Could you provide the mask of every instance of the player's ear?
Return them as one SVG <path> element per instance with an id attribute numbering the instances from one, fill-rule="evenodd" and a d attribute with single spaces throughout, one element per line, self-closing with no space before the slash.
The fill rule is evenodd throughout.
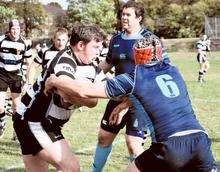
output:
<path id="1" fill-rule="evenodd" d="M 140 24 L 143 18 L 142 17 L 142 16 L 139 16 L 138 18 Z"/>
<path id="2" fill-rule="evenodd" d="M 83 41 L 79 41 L 77 44 L 77 49 L 80 50 L 84 50 L 85 47 L 85 43 Z"/>

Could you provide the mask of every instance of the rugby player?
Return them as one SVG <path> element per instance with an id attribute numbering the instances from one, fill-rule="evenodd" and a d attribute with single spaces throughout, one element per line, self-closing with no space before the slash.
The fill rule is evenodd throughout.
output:
<path id="1" fill-rule="evenodd" d="M 144 115 L 145 119 L 139 120 L 136 113 L 141 113 L 145 114 L 139 102 L 134 98 L 136 97 L 131 96 L 132 102 L 138 105 L 134 108 L 134 106 L 130 107 L 121 124 L 117 126 L 113 126 L 109 124 L 109 117 L 114 108 L 120 103 L 120 101 L 110 100 L 107 105 L 106 109 L 100 124 L 100 128 L 98 136 L 98 143 L 96 147 L 93 164 L 93 172 L 100 172 L 103 168 L 109 158 L 112 147 L 113 142 L 120 130 L 126 126 L 126 133 L 125 137 L 128 150 L 129 154 L 129 158 L 131 161 L 144 150 L 142 145 L 143 141 L 144 135 L 146 131 L 153 136 L 153 129 L 150 121 L 147 117 L 147 115 Z M 134 68 L 133 50 L 132 48 L 134 44 L 137 40 L 141 38 L 145 35 L 149 35 L 154 34 L 142 26 L 142 23 L 144 19 L 144 5 L 133 1 L 129 1 L 122 6 L 121 19 L 121 23 L 123 31 L 113 36 L 110 42 L 109 49 L 106 59 L 100 63 L 99 67 L 106 73 L 110 71 L 114 66 L 115 70 L 115 75 L 117 75 L 128 72 L 131 72 Z M 168 56 L 164 51 L 163 56 Z"/>
<path id="2" fill-rule="evenodd" d="M 13 98 L 12 99 L 12 106 L 13 114 L 14 114 L 20 101 L 20 97 L 22 89 L 22 77 L 21 73 L 22 67 L 21 69 L 22 64 L 26 59 L 27 61 L 27 65 L 29 65 L 29 60 L 32 54 L 31 47 L 31 41 L 26 39 L 22 36 L 21 35 L 21 29 L 19 21 L 15 19 L 14 19 L 9 22 L 9 28 L 8 32 L 4 35 L 0 36 L 0 137 L 2 137 L 6 126 L 6 115 L 4 105 L 5 107 L 5 101 L 7 94 L 7 89 L 9 88 L 11 93 L 9 97 Z"/>
<path id="3" fill-rule="evenodd" d="M 204 81 L 204 77 L 210 66 L 209 63 L 208 59 L 207 52 L 210 52 L 211 49 L 210 46 L 211 43 L 210 40 L 207 35 L 203 35 L 201 39 L 198 41 L 196 46 L 197 48 L 198 53 L 197 56 L 197 60 L 199 64 L 200 69 L 199 70 L 198 82 L 203 83 Z"/>
<path id="4" fill-rule="evenodd" d="M 127 172 L 144 172 L 148 171 L 163 172 L 208 172 L 215 171 L 215 162 L 211 150 L 211 141 L 206 132 L 197 119 L 192 107 L 191 103 L 185 83 L 178 69 L 162 58 L 162 46 L 158 38 L 152 35 L 146 35 L 146 37 L 136 42 L 134 48 L 134 56 L 136 66 L 134 72 L 119 75 L 112 79 L 102 82 L 87 84 L 80 83 L 76 81 L 62 80 L 55 76 L 51 76 L 46 82 L 45 92 L 49 92 L 52 90 L 57 89 L 62 97 L 67 101 L 73 97 L 92 98 L 98 97 L 103 98 L 108 98 L 112 99 L 124 96 L 134 95 L 140 102 L 149 116 L 153 124 L 155 132 L 156 142 L 151 144 L 150 148 L 146 150 L 136 158 L 133 162 L 128 165 Z M 110 117 L 110 121 L 113 125 L 115 122 L 120 123 L 121 115 L 120 111 L 114 111 Z M 132 104 L 126 100 L 126 107 Z"/>
<path id="5" fill-rule="evenodd" d="M 95 79 L 96 73 L 96 69 L 91 64 L 92 60 L 98 56 L 102 48 L 103 34 L 99 28 L 99 27 L 91 25 L 79 25 L 73 29 L 70 40 L 70 46 L 58 53 L 55 58 L 47 63 L 47 67 L 43 69 L 36 82 L 30 87 L 22 98 L 21 103 L 14 117 L 14 121 L 13 125 L 17 135 L 21 148 L 26 171 L 39 171 L 41 172 L 48 171 L 48 164 L 53 165 L 57 171 L 67 171 L 76 172 L 80 170 L 79 162 L 73 153 L 67 141 L 62 134 L 61 130 L 63 125 L 69 120 L 73 110 L 83 105 L 89 107 L 94 107 L 97 103 L 97 99 L 77 99 L 78 101 L 71 104 L 62 99 L 56 91 L 47 97 L 43 92 L 46 79 L 52 74 L 54 74 L 61 79 L 67 78 L 79 80 L 86 83 L 91 82 Z"/>
<path id="6" fill-rule="evenodd" d="M 37 54 L 37 55 L 34 59 L 30 66 L 29 71 L 29 82 L 32 83 L 33 83 L 35 72 L 36 74 L 36 69 L 40 67 L 40 65 L 42 69 L 44 69 L 49 60 L 53 59 L 57 54 L 57 53 L 65 48 L 67 44 L 69 38 L 68 37 L 68 30 L 65 28 L 58 28 L 55 32 L 52 40 L 53 42 L 52 46 L 49 48 L 45 50 L 46 49 L 41 49 Z"/>

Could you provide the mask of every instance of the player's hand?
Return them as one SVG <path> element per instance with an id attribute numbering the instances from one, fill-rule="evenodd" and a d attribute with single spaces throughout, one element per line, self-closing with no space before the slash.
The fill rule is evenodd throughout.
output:
<path id="1" fill-rule="evenodd" d="M 53 92 L 55 88 L 54 87 L 54 83 L 57 78 L 58 77 L 54 74 L 51 74 L 49 78 L 48 77 L 45 83 L 45 85 L 44 94 L 48 96 L 50 94 Z"/>
<path id="2" fill-rule="evenodd" d="M 123 117 L 127 112 L 130 105 L 130 101 L 128 100 L 129 99 L 125 100 L 117 106 L 114 109 L 111 114 L 109 118 L 109 121 L 110 125 L 119 125 L 121 122 Z"/>

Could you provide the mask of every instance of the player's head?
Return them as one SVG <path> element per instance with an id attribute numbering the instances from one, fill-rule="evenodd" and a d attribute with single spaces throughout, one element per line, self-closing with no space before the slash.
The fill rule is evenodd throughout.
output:
<path id="1" fill-rule="evenodd" d="M 209 38 L 208 37 L 207 35 L 202 35 L 202 40 L 205 41 Z"/>
<path id="2" fill-rule="evenodd" d="M 56 49 L 61 50 L 65 48 L 68 41 L 68 30 L 65 28 L 58 28 L 54 35 L 53 40 L 54 45 Z"/>
<path id="3" fill-rule="evenodd" d="M 136 27 L 143 23 L 144 18 L 144 14 L 145 12 L 144 5 L 141 3 L 130 0 L 123 5 L 122 4 L 121 11 L 121 21 L 122 27 L 125 31 L 126 30 L 132 29 L 132 27 Z"/>
<path id="4" fill-rule="evenodd" d="M 19 39 L 20 35 L 20 22 L 16 19 L 12 19 L 11 21 L 10 19 L 9 26 L 9 34 L 12 39 L 15 40 Z"/>
<path id="5" fill-rule="evenodd" d="M 102 48 L 102 44 L 104 39 L 104 35 L 102 31 L 98 26 L 94 25 L 84 25 L 80 24 L 73 29 L 70 40 L 70 44 L 73 49 L 75 54 L 84 64 L 88 64 L 97 57 L 98 57 Z"/>
<path id="6" fill-rule="evenodd" d="M 134 54 L 135 64 L 144 64 L 153 65 L 161 61 L 162 61 L 162 45 L 159 39 L 155 36 L 151 35 L 148 35 L 143 38 L 137 41 L 134 45 Z"/>

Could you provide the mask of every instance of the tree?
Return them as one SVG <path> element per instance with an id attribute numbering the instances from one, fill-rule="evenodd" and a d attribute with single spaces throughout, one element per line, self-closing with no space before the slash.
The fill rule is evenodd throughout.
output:
<path id="1" fill-rule="evenodd" d="M 38 1 L 34 0 L 17 0 L 9 3 L 8 5 L 14 8 L 16 12 L 20 19 L 22 19 L 25 25 L 25 35 L 29 37 L 33 29 L 39 29 L 39 26 L 45 22 L 46 14 L 43 7 Z"/>
<path id="2" fill-rule="evenodd" d="M 59 3 L 55 2 L 51 2 L 47 4 L 47 5 L 51 6 L 62 9 L 61 5 Z"/>
<path id="3" fill-rule="evenodd" d="M 15 10 L 13 9 L 2 6 L 0 6 L 0 32 L 4 32 L 6 28 L 6 22 L 13 18 L 17 18 Z"/>
<path id="4" fill-rule="evenodd" d="M 116 22 L 116 15 L 115 11 L 114 4 L 112 4 L 110 0 L 87 0 L 81 1 L 83 0 L 80 0 L 76 1 L 70 1 L 67 12 L 69 20 L 69 22 L 72 26 L 75 22 L 88 22 L 92 23 L 97 24 L 107 33 L 116 31 L 115 30 Z"/>

